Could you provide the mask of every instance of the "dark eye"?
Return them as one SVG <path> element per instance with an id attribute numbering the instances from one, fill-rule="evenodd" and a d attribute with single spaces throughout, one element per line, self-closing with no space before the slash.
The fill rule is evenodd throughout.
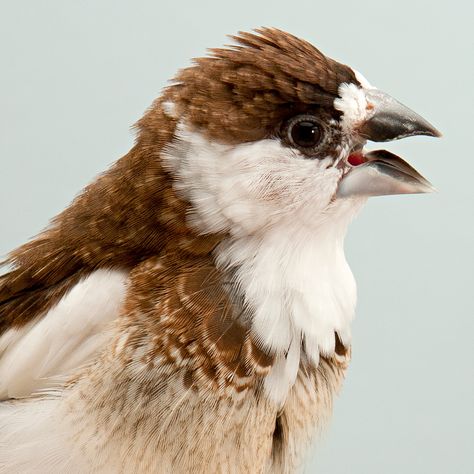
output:
<path id="1" fill-rule="evenodd" d="M 287 124 L 287 136 L 290 143 L 298 147 L 307 149 L 317 147 L 323 139 L 323 133 L 324 131 L 320 123 L 317 118 L 311 115 L 299 115 L 289 120 Z"/>

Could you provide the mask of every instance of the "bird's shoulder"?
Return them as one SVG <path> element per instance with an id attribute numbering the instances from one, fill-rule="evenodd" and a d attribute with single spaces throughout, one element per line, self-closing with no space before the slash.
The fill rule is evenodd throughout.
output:
<path id="1" fill-rule="evenodd" d="M 233 291 L 229 276 L 217 268 L 209 250 L 216 244 L 209 239 L 192 239 L 184 244 L 183 239 L 172 242 L 161 253 L 143 260 L 132 269 L 98 269 L 86 274 L 73 275 L 56 284 L 38 291 L 32 288 L 0 303 L 6 327 L 0 336 L 0 398 L 7 399 L 28 396 L 57 382 L 66 380 L 82 366 L 96 359 L 115 340 L 131 340 L 127 349 L 141 348 L 140 357 L 152 364 L 174 366 L 184 370 L 186 384 L 194 387 L 203 386 L 207 389 L 241 392 L 256 386 L 270 370 L 274 361 L 272 356 L 263 350 L 250 331 L 250 323 L 239 298 Z M 32 301 L 43 304 L 44 309 L 31 319 L 5 321 L 12 312 L 19 315 L 30 307 Z M 5 288 L 13 280 L 6 275 Z"/>

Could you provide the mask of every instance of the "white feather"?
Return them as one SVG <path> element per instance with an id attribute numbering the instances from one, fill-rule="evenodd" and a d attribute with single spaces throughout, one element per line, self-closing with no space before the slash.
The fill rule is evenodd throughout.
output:
<path id="1" fill-rule="evenodd" d="M 339 97 L 334 100 L 334 108 L 344 113 L 341 120 L 341 124 L 344 130 L 349 133 L 357 128 L 357 124 L 361 123 L 366 120 L 370 112 L 368 108 L 368 103 L 364 89 L 352 83 L 342 83 L 339 87 Z"/>
<path id="2" fill-rule="evenodd" d="M 201 233 L 226 232 L 231 236 L 219 246 L 216 252 L 218 265 L 231 270 L 252 316 L 252 330 L 259 341 L 278 354 L 297 353 L 289 346 L 294 341 L 302 341 L 310 359 L 317 365 L 320 353 L 329 354 L 334 353 L 335 331 L 345 344 L 350 341 L 350 323 L 353 317 L 356 300 L 355 281 L 344 257 L 343 242 L 348 224 L 365 200 L 361 199 L 333 200 L 341 174 L 339 169 L 330 165 L 335 161 L 331 158 L 310 160 L 273 139 L 231 146 L 209 141 L 202 135 L 180 124 L 177 130 L 177 140 L 165 151 L 164 162 L 176 177 L 176 187 L 194 206 L 189 222 Z M 295 379 L 298 365 L 282 359 L 267 385 L 271 398 L 282 398 Z"/>
<path id="3" fill-rule="evenodd" d="M 14 401 L 0 403 L 0 474 L 45 474 L 56 473 L 81 474 L 90 471 L 83 456 L 75 450 L 75 445 L 71 441 L 72 428 L 67 429 L 68 422 L 64 414 L 59 412 L 60 398 L 51 398 L 33 399 L 26 401 Z"/>
<path id="4" fill-rule="evenodd" d="M 176 107 L 175 103 L 171 101 L 166 101 L 162 103 L 163 110 L 166 115 L 170 118 L 176 119 L 177 118 L 177 114 Z"/>
<path id="5" fill-rule="evenodd" d="M 287 394 L 295 382 L 297 376 L 300 360 L 301 353 L 300 346 L 300 339 L 291 342 L 287 353 L 278 355 L 277 359 L 270 373 L 265 378 L 264 385 L 265 391 L 270 400 L 274 402 L 279 407 L 283 406 Z"/>
<path id="6" fill-rule="evenodd" d="M 128 275 L 123 271 L 97 270 L 79 282 L 46 315 L 37 318 L 27 325 L 21 328 L 9 330 L 0 337 L 0 399 L 26 397 L 37 391 L 51 386 L 91 359 L 104 346 L 108 336 L 108 325 L 117 317 L 125 295 L 125 283 Z"/>

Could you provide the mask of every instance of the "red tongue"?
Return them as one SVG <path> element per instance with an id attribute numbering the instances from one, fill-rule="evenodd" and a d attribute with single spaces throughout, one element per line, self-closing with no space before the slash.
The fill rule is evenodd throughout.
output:
<path id="1" fill-rule="evenodd" d="M 367 160 L 362 153 L 358 152 L 349 155 L 348 160 L 347 158 L 348 163 L 352 165 L 353 166 L 358 166 L 366 162 Z"/>

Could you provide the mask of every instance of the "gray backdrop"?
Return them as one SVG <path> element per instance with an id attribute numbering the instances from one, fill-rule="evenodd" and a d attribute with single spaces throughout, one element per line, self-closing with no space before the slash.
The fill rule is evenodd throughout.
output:
<path id="1" fill-rule="evenodd" d="M 0 254 L 4 254 L 38 232 L 89 180 L 128 150 L 134 138 L 130 128 L 178 68 L 187 65 L 190 58 L 228 41 L 224 35 L 262 25 L 280 27 L 313 42 L 324 52 L 359 69 L 370 81 L 428 118 L 445 134 L 442 140 L 418 137 L 387 145 L 388 149 L 410 160 L 439 190 L 432 195 L 373 198 L 351 228 L 347 241 L 347 254 L 359 286 L 358 313 L 354 324 L 353 361 L 343 390 L 336 403 L 334 420 L 328 433 L 314 450 L 307 471 L 331 474 L 473 473 L 473 321 L 472 272 L 473 256 L 472 181 L 474 177 L 472 146 L 473 69 L 472 54 L 472 2 L 394 1 L 323 2 L 319 1 L 197 1 L 179 2 L 98 0 L 0 1 L 0 197 L 1 215 Z"/>

